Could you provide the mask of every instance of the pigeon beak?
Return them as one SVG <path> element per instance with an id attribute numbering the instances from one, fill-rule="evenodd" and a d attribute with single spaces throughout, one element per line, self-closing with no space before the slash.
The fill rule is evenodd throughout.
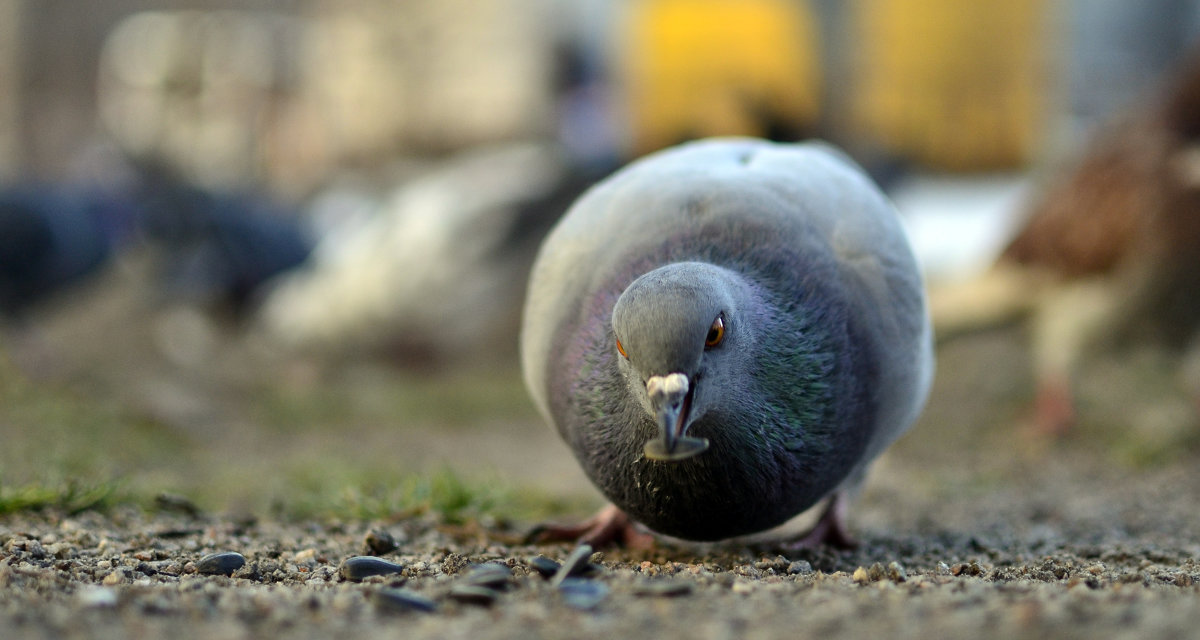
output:
<path id="1" fill-rule="evenodd" d="M 685 435 L 688 424 L 688 417 L 695 390 L 684 373 L 673 373 L 665 376 L 652 376 L 646 383 L 647 393 L 659 427 L 659 438 L 648 441 L 644 448 L 644 454 L 649 459 L 665 461 L 673 461 L 686 459 L 705 451 L 709 445 L 708 439 L 690 437 Z"/>

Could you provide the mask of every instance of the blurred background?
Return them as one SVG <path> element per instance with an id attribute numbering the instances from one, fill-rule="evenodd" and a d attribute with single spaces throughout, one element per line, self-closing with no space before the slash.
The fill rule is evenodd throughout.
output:
<path id="1" fill-rule="evenodd" d="M 514 355 L 525 279 L 539 240 L 581 190 L 639 155 L 690 139 L 718 135 L 827 139 L 848 150 L 897 202 L 932 287 L 942 364 L 930 411 L 897 455 L 988 462 L 990 445 L 1035 452 L 1070 442 L 1136 465 L 1195 450 L 1200 369 L 1192 273 L 1200 271 L 1200 75 L 1192 48 L 1200 31 L 1200 0 L 624 0 L 158 0 L 0 0 L 0 503 L 42 487 L 184 493 L 210 508 L 300 512 L 387 499 L 389 488 L 431 471 L 543 489 L 547 500 L 596 499 L 567 453 L 527 401 Z"/>

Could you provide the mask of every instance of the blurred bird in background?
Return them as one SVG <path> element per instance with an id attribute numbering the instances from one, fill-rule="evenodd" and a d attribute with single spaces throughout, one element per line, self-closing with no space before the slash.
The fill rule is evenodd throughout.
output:
<path id="1" fill-rule="evenodd" d="M 128 200 L 89 190 L 49 184 L 31 184 L 0 190 L 0 314 L 12 319 L 22 318 L 32 306 L 73 285 L 77 285 L 106 265 L 133 238 L 138 218 L 137 206 Z"/>
<path id="2" fill-rule="evenodd" d="M 1047 273 L 1058 291 L 1038 307 L 1034 341 L 1038 383 L 1037 420 L 1043 430 L 1057 433 L 1076 419 L 1070 381 L 1089 351 L 1126 350 L 1149 343 L 1175 353 L 1188 347 L 1200 325 L 1200 191 L 1200 50 L 1196 50 L 1170 81 L 1164 93 L 1097 133 L 1076 167 L 1053 182 L 1033 210 L 1026 226 L 1003 253 L 1000 262 Z"/>
<path id="3" fill-rule="evenodd" d="M 1026 222 L 985 277 L 933 301 L 945 336 L 988 315 L 993 320 L 1029 313 L 1035 372 L 1035 427 L 1044 434 L 1062 434 L 1078 422 L 1081 402 L 1100 413 L 1117 411 L 1120 404 L 1133 401 L 1141 409 L 1132 422 L 1157 422 L 1169 433 L 1189 432 L 1199 425 L 1200 395 L 1200 219 L 1200 52 L 1197 48 L 1154 94 L 1096 131 L 1077 160 L 1050 178 L 1030 208 Z M 1129 375 L 1129 367 L 1166 367 L 1176 373 L 1155 377 L 1153 402 L 1131 386 L 1147 375 Z M 1083 392 L 1098 387 L 1104 363 L 1118 362 L 1127 370 L 1117 386 L 1097 393 Z M 1191 403 L 1159 401 L 1164 397 L 1191 395 Z"/>
<path id="4" fill-rule="evenodd" d="M 301 227 L 301 211 L 283 205 L 264 194 L 251 192 L 222 192 L 201 188 L 187 181 L 163 163 L 143 164 L 134 198 L 143 213 L 141 226 L 146 240 L 155 251 L 159 261 L 161 293 L 166 299 L 230 313 L 235 318 L 243 318 L 255 308 L 272 278 L 303 263 L 312 249 L 312 242 Z"/>
<path id="5" fill-rule="evenodd" d="M 365 203 L 369 213 L 326 233 L 308 265 L 285 278 L 265 302 L 260 319 L 267 334 L 292 347 L 342 352 L 390 352 L 399 363 L 422 365 L 513 354 L 524 287 L 538 243 L 573 199 L 595 180 L 595 176 L 570 164 L 556 145 L 517 143 L 469 151 L 427 169 L 423 174 L 400 185 L 381 201 Z"/>
<path id="6" fill-rule="evenodd" d="M 81 286 L 125 252 L 147 248 L 154 256 L 155 284 L 152 299 L 163 302 L 194 304 L 212 310 L 227 310 L 237 318 L 248 312 L 265 284 L 273 277 L 305 261 L 312 245 L 300 227 L 298 211 L 290 210 L 263 194 L 219 192 L 195 186 L 159 162 L 137 162 L 132 181 L 122 187 L 52 183 L 17 185 L 0 191 L 0 312 L 13 319 L 27 314 L 35 305 L 72 286 Z"/>

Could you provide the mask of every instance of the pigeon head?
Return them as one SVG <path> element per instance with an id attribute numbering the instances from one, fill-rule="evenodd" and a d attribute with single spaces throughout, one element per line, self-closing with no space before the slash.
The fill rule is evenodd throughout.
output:
<path id="1" fill-rule="evenodd" d="M 668 461 L 688 459 L 709 449 L 708 439 L 687 436 L 689 427 L 737 389 L 749 333 L 740 312 L 746 295 L 746 285 L 735 273 L 707 263 L 683 262 L 665 265 L 639 277 L 622 292 L 613 309 L 612 324 L 621 370 L 630 394 L 658 424 L 658 437 L 647 442 L 643 450 L 648 459 Z"/>

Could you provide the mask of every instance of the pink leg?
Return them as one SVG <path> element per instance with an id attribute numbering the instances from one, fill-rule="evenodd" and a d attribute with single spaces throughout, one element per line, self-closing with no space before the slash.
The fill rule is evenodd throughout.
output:
<path id="1" fill-rule="evenodd" d="M 1061 436 L 1070 431 L 1076 419 L 1075 414 L 1074 400 L 1069 381 L 1065 376 L 1054 376 L 1043 380 L 1039 381 L 1035 403 L 1035 427 L 1039 433 L 1049 436 Z"/>
<path id="2" fill-rule="evenodd" d="M 614 505 L 609 505 L 590 518 L 575 525 L 539 525 L 529 534 L 528 539 L 539 542 L 571 541 L 588 544 L 598 548 L 613 545 L 617 545 L 632 549 L 647 549 L 653 547 L 654 539 L 652 535 L 644 531 L 626 514 Z"/>
<path id="3" fill-rule="evenodd" d="M 813 549 L 825 545 L 841 549 L 851 549 L 858 546 L 858 540 L 849 533 L 846 521 L 848 513 L 848 499 L 845 494 L 839 492 L 834 494 L 827 504 L 818 521 L 809 532 L 785 545 L 789 549 L 797 550 L 802 549 Z"/>

